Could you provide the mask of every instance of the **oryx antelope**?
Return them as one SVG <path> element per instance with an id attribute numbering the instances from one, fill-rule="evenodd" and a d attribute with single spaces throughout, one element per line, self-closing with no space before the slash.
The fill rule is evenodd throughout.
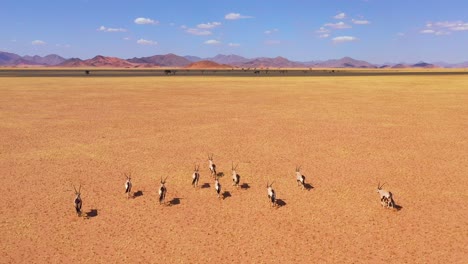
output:
<path id="1" fill-rule="evenodd" d="M 296 179 L 298 186 L 302 186 L 302 189 L 306 188 L 305 187 L 305 176 L 300 172 L 301 168 L 301 166 L 296 166 Z"/>
<path id="2" fill-rule="evenodd" d="M 379 193 L 380 197 L 381 205 L 384 207 L 390 208 L 394 208 L 395 206 L 392 193 L 386 190 L 383 190 L 382 188 L 385 183 L 381 185 L 380 186 L 380 181 L 378 184 L 377 192 Z"/>
<path id="3" fill-rule="evenodd" d="M 159 202 L 160 204 L 164 203 L 167 190 L 166 186 L 165 185 L 167 177 L 163 180 L 161 176 L 160 184 L 161 183 L 158 193 L 159 195 Z"/>
<path id="4" fill-rule="evenodd" d="M 221 188 L 221 186 L 219 182 L 219 178 L 217 177 L 216 176 L 215 183 L 215 188 L 217 195 L 218 198 L 220 198 Z"/>
<path id="5" fill-rule="evenodd" d="M 77 215 L 80 216 L 81 214 L 82 203 L 81 194 L 81 186 L 80 184 L 78 191 L 76 190 L 75 186 L 73 186 L 75 193 L 76 196 L 74 200 L 74 206 L 76 210 Z"/>
<path id="6" fill-rule="evenodd" d="M 127 195 L 127 199 L 129 199 L 131 195 L 132 184 L 131 181 L 131 174 L 124 173 L 124 175 L 126 178 L 127 179 L 125 183 L 125 192 Z"/>
<path id="7" fill-rule="evenodd" d="M 194 171 L 192 175 L 192 186 L 194 187 L 198 187 L 199 177 L 200 179 L 199 169 L 199 165 L 195 165 Z"/>
<path id="8" fill-rule="evenodd" d="M 212 153 L 210 157 L 210 154 L 208 157 L 209 163 L 209 167 L 211 174 L 212 177 L 216 177 L 217 173 L 216 172 L 216 166 L 213 162 L 213 155 Z"/>
<path id="9" fill-rule="evenodd" d="M 240 182 L 240 175 L 238 175 L 236 171 L 238 164 L 234 167 L 232 162 L 232 174 L 233 186 L 236 186 L 238 189 Z"/>
<path id="10" fill-rule="evenodd" d="M 271 203 L 271 206 L 276 206 L 276 196 L 275 192 L 272 187 L 273 181 L 270 185 L 267 181 L 267 188 L 268 198 Z"/>

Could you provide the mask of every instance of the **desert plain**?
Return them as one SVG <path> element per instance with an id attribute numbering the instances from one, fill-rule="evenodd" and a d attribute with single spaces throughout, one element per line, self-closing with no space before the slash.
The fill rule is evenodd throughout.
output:
<path id="1" fill-rule="evenodd" d="M 95 77 L 91 76 L 57 77 L 0 77 L 0 191 L 2 198 L 0 209 L 0 263 L 377 263 L 468 263 L 468 79 L 466 75 L 415 75 L 387 76 L 278 76 L 270 77 L 184 76 Z M 224 199 L 217 199 L 208 168 L 208 155 L 212 153 L 219 172 L 225 173 L 220 179 Z M 378 181 L 393 193 L 398 210 L 382 208 L 376 189 Z M 82 185 L 83 215 L 78 217 L 73 209 L 74 186 Z M 274 209 L 268 204 L 266 182 L 272 180 L 280 206 Z M 311 188 L 302 191 L 296 184 L 294 170 L 299 164 Z M 157 194 L 161 177 L 167 177 L 166 205 L 158 205 Z M 125 171 L 132 174 L 134 198 L 128 199 L 124 193 Z M 231 183 L 231 162 L 237 164 L 242 188 L 236 189 Z M 190 185 L 194 164 L 200 164 L 200 188 L 194 188 Z"/>

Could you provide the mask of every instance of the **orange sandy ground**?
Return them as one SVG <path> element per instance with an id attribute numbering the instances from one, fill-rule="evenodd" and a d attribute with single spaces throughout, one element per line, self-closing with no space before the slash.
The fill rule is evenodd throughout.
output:
<path id="1" fill-rule="evenodd" d="M 0 210 L 0 263 L 142 262 L 165 263 L 306 263 L 330 262 L 361 263 L 468 263 L 468 81 L 465 76 L 338 77 L 235 78 L 223 77 L 59 78 L 0 78 L 0 191 L 2 195 Z M 227 174 L 220 179 L 226 198 L 218 201 L 209 175 L 207 153 L 213 153 L 219 171 Z M 399 211 L 381 208 L 375 188 L 380 179 L 394 195 Z M 72 184 L 82 184 L 83 211 L 90 216 L 79 217 L 74 213 Z M 140 190 L 140 196 L 127 201 L 124 191 L 124 171 L 132 171 L 135 192 Z M 269 177 L 283 206 L 275 209 L 269 207 L 265 185 Z M 193 189 L 190 184 L 194 162 L 201 164 L 201 184 L 210 183 L 210 188 Z M 301 164 L 306 180 L 315 188 L 302 191 L 295 183 L 294 167 Z M 251 187 L 238 190 L 231 185 L 231 161 L 237 162 L 241 181 Z M 167 206 L 159 206 L 157 199 L 160 176 L 167 177 Z"/>

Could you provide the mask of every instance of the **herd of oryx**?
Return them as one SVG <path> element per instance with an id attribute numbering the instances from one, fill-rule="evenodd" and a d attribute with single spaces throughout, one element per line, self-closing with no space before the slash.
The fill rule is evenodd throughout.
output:
<path id="1" fill-rule="evenodd" d="M 382 188 L 385 183 L 381 185 L 379 181 L 377 188 L 377 192 L 380 197 L 381 206 L 388 208 L 395 208 L 395 203 L 391 192 L 383 189 Z M 221 198 L 220 194 L 221 192 L 221 185 L 219 182 L 219 175 L 216 170 L 216 166 L 213 160 L 213 154 L 208 155 L 209 168 L 211 176 L 214 180 L 214 188 L 218 198 Z M 81 216 L 82 201 L 81 194 L 81 184 L 78 189 L 73 185 L 75 193 L 74 206 L 78 215 Z M 275 191 L 272 186 L 273 182 L 271 183 L 267 182 L 267 189 L 268 199 L 271 206 L 275 207 L 278 205 Z M 160 204 L 165 204 L 165 197 L 167 192 L 166 183 L 167 176 L 164 180 L 161 178 L 158 192 Z M 302 187 L 302 190 L 306 188 L 305 176 L 301 174 L 301 166 L 296 166 L 295 172 L 297 185 Z M 125 191 L 128 200 L 132 195 L 131 191 L 132 189 L 131 175 L 127 173 L 123 173 L 126 178 L 125 185 Z M 237 188 L 240 188 L 240 175 L 236 173 L 237 165 L 232 164 L 231 168 L 233 185 Z M 192 186 L 196 188 L 200 179 L 199 166 L 196 164 L 192 176 Z"/>

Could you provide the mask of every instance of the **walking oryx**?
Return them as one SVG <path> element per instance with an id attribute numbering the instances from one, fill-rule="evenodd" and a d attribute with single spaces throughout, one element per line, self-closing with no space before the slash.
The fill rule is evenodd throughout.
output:
<path id="1" fill-rule="evenodd" d="M 275 207 L 276 205 L 276 196 L 275 192 L 272 187 L 273 181 L 270 185 L 267 181 L 267 189 L 268 197 L 271 203 L 271 206 Z"/>
<path id="2" fill-rule="evenodd" d="M 219 182 L 219 179 L 216 175 L 215 182 L 215 188 L 217 195 L 218 198 L 220 198 L 221 188 L 221 186 Z"/>
<path id="3" fill-rule="evenodd" d="M 379 193 L 380 197 L 381 205 L 384 207 L 390 208 L 395 208 L 395 204 L 394 202 L 392 193 L 386 190 L 383 190 L 382 188 L 385 183 L 381 185 L 380 186 L 380 181 L 378 184 L 377 192 Z"/>
<path id="4" fill-rule="evenodd" d="M 217 174 L 216 171 L 216 166 L 213 162 L 213 155 L 212 153 L 210 157 L 210 154 L 208 157 L 209 163 L 209 167 L 211 174 L 211 176 L 215 178 Z"/>
<path id="5" fill-rule="evenodd" d="M 76 210 L 77 215 L 80 216 L 81 216 L 82 201 L 81 196 L 81 186 L 80 184 L 78 192 L 75 187 L 76 186 L 73 186 L 75 193 L 76 196 L 74 200 L 74 206 Z"/>
<path id="6" fill-rule="evenodd" d="M 305 187 L 305 176 L 301 174 L 300 169 L 301 171 L 301 166 L 296 166 L 296 178 L 298 186 L 302 186 L 302 189 L 306 188 Z"/>
<path id="7" fill-rule="evenodd" d="M 160 182 L 161 184 L 158 192 L 159 194 L 159 202 L 160 204 L 164 203 L 167 190 L 167 187 L 166 189 L 165 184 L 167 177 L 166 177 L 163 182 L 162 178 L 161 176 L 161 180 Z"/>
<path id="8" fill-rule="evenodd" d="M 192 186 L 194 187 L 198 187 L 199 177 L 200 179 L 199 169 L 199 165 L 195 165 L 194 171 L 192 175 Z"/>
<path id="9" fill-rule="evenodd" d="M 237 174 L 236 169 L 238 165 L 238 164 L 234 167 L 232 162 L 232 174 L 233 186 L 236 186 L 238 189 L 240 182 L 240 175 Z"/>
<path id="10" fill-rule="evenodd" d="M 125 192 L 127 195 L 127 199 L 129 199 L 131 195 L 132 184 L 131 181 L 131 174 L 124 173 L 124 174 L 127 179 L 125 183 Z"/>

